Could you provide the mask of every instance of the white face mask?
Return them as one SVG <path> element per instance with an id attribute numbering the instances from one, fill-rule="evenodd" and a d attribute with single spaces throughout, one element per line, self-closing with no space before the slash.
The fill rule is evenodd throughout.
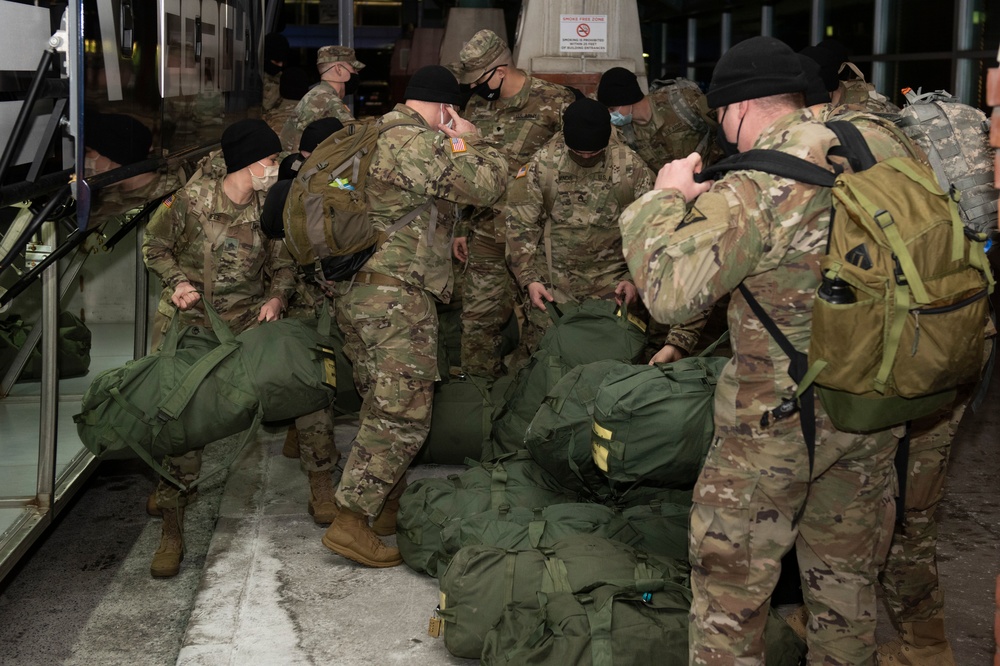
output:
<path id="1" fill-rule="evenodd" d="M 454 126 L 454 120 L 445 110 L 444 104 L 440 109 L 439 114 L 439 120 L 440 124 L 450 129 Z"/>
<path id="2" fill-rule="evenodd" d="M 259 161 L 256 163 L 259 164 L 264 168 L 264 175 L 257 177 L 251 169 L 250 173 L 253 189 L 256 191 L 266 191 L 277 182 L 279 169 L 279 165 L 266 165 Z"/>

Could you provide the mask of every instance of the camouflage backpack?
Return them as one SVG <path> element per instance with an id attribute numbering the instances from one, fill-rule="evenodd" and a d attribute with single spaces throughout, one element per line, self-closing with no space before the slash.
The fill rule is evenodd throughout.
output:
<path id="1" fill-rule="evenodd" d="M 897 114 L 899 110 L 888 98 L 876 91 L 874 85 L 866 81 L 864 76 L 857 66 L 850 62 L 844 62 L 838 71 L 842 72 L 845 68 L 850 69 L 855 74 L 854 78 L 840 81 L 841 99 L 841 105 L 853 106 L 871 113 L 888 114 Z"/>
<path id="2" fill-rule="evenodd" d="M 674 113 L 681 120 L 694 132 L 702 135 L 702 139 L 692 151 L 704 155 L 714 135 L 713 129 L 705 116 L 708 111 L 705 96 L 698 84 L 693 81 L 683 78 L 655 80 L 650 84 L 650 94 L 664 90 Z"/>
<path id="3" fill-rule="evenodd" d="M 369 221 L 366 182 L 379 135 L 392 128 L 405 125 L 420 126 L 416 121 L 404 120 L 385 123 L 380 119 L 374 122 L 357 122 L 349 124 L 323 141 L 302 165 L 291 186 L 285 205 L 283 217 L 285 233 L 284 241 L 293 258 L 302 266 L 321 262 L 327 280 L 342 280 L 350 278 L 376 250 L 376 246 L 428 210 L 437 214 L 433 198 L 399 219 L 383 232 L 379 232 Z"/>
<path id="4" fill-rule="evenodd" d="M 960 193 L 959 207 L 963 223 L 975 233 L 985 233 L 995 240 L 998 235 L 997 224 L 998 194 L 994 184 L 994 165 L 993 152 L 989 145 L 990 121 L 981 110 L 961 103 L 947 92 L 942 90 L 922 94 L 906 87 L 903 91 L 908 103 L 901 111 L 897 123 L 904 133 L 924 150 L 942 188 L 947 191 L 954 190 Z"/>

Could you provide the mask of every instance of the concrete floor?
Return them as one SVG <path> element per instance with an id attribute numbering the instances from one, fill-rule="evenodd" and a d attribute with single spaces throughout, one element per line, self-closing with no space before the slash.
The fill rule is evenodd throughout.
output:
<path id="1" fill-rule="evenodd" d="M 178 578 L 155 581 L 148 576 L 148 563 L 158 541 L 160 522 L 145 515 L 143 505 L 154 477 L 139 463 L 104 464 L 73 506 L 0 589 L 0 664 L 64 664 L 207 665 L 228 664 L 459 664 L 476 662 L 449 656 L 442 642 L 426 636 L 427 622 L 437 602 L 437 581 L 403 567 L 371 571 L 333 555 L 319 543 L 323 532 L 306 513 L 307 483 L 297 462 L 281 457 L 282 429 L 260 433 L 260 445 L 248 450 L 226 479 L 218 477 L 207 484 L 186 517 L 187 554 Z M 989 664 L 993 653 L 994 584 L 1000 569 L 1000 458 L 996 454 L 1000 431 L 1000 381 L 996 381 L 982 411 L 967 416 L 954 447 L 948 492 L 941 511 L 940 567 L 948 605 L 948 629 L 959 665 Z M 411 470 L 410 479 L 453 472 L 455 468 L 427 466 Z M 208 448 L 205 469 L 219 461 L 230 441 Z M 346 450 L 356 424 L 338 425 L 338 445 Z M 881 616 L 878 640 L 887 641 L 894 633 Z"/>

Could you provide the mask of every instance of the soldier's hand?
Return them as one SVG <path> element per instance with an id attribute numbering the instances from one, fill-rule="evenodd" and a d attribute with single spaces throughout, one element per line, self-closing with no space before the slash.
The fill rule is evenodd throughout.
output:
<path id="1" fill-rule="evenodd" d="M 454 123 L 451 128 L 439 123 L 438 128 L 448 136 L 453 138 L 458 137 L 463 134 L 470 134 L 479 135 L 477 128 L 468 120 L 461 118 L 457 111 L 449 107 L 445 107 L 447 112 L 451 117 Z"/>
<path id="2" fill-rule="evenodd" d="M 668 363 L 678 361 L 684 357 L 684 352 L 674 345 L 668 344 L 663 347 L 653 356 L 649 362 L 649 365 L 653 365 L 657 363 Z"/>
<path id="3" fill-rule="evenodd" d="M 468 262 L 468 248 L 467 237 L 463 236 L 454 238 L 452 248 L 454 257 L 463 263 Z"/>
<path id="4" fill-rule="evenodd" d="M 620 307 L 623 303 L 627 306 L 633 305 L 637 300 L 638 294 L 637 289 L 632 282 L 623 279 L 617 286 L 615 292 L 615 298 L 616 302 Z"/>
<path id="5" fill-rule="evenodd" d="M 201 295 L 191 283 L 185 281 L 178 283 L 171 297 L 172 303 L 182 311 L 192 308 L 200 299 Z"/>
<path id="6" fill-rule="evenodd" d="M 537 282 L 529 283 L 527 290 L 531 303 L 537 308 L 546 312 L 545 302 L 553 302 L 554 298 L 542 283 Z"/>
<path id="7" fill-rule="evenodd" d="M 267 322 L 279 320 L 282 310 L 282 301 L 278 298 L 272 298 L 265 303 L 261 308 L 258 318 L 258 322 Z"/>
<path id="8" fill-rule="evenodd" d="M 706 181 L 700 184 L 694 181 L 693 175 L 701 171 L 702 165 L 701 156 L 697 153 L 692 153 L 687 157 L 667 163 L 659 172 L 654 187 L 659 190 L 674 189 L 680 190 L 688 203 L 710 189 L 714 181 Z"/>

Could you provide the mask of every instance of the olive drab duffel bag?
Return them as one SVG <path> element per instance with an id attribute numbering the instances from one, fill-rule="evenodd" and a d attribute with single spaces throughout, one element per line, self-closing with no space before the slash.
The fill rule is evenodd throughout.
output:
<path id="1" fill-rule="evenodd" d="M 276 421 L 290 419 L 326 408 L 335 397 L 336 367 L 330 339 L 303 320 L 290 319 L 268 322 L 235 337 L 212 307 L 202 300 L 212 331 L 196 326 L 181 329 L 175 316 L 158 351 L 97 375 L 82 399 L 82 412 L 73 417 L 82 443 L 100 459 L 138 456 L 171 482 L 184 487 L 158 463 L 166 455 L 180 455 L 227 436 L 246 431 L 241 444 L 222 467 L 226 467 L 252 438 L 261 420 Z"/>
<path id="2" fill-rule="evenodd" d="M 505 607 L 500 619 L 486 636 L 480 662 L 485 666 L 566 666 L 614 666 L 653 663 L 668 666 L 686 666 L 688 662 L 688 614 L 691 603 L 691 592 L 687 587 L 671 581 L 652 580 L 626 585 L 603 585 L 579 594 L 562 591 L 536 593 L 537 601 L 524 606 L 512 603 Z M 805 657 L 806 645 L 772 609 L 768 617 L 764 634 L 766 663 L 770 666 L 797 666 Z"/>
<path id="3" fill-rule="evenodd" d="M 642 353 L 646 339 L 646 328 L 642 321 L 611 301 L 589 299 L 578 306 L 566 304 L 560 306 L 562 314 L 557 313 L 555 307 L 547 308 L 554 319 L 554 324 L 545 332 L 536 351 L 525 366 L 520 369 L 494 413 L 490 440 L 484 445 L 482 459 L 486 460 L 524 448 L 524 437 L 530 423 L 546 395 L 567 372 L 580 365 L 610 359 L 634 363 Z"/>
<path id="4" fill-rule="evenodd" d="M 436 577 L 443 571 L 441 533 L 451 523 L 482 512 L 506 506 L 533 508 L 574 501 L 575 497 L 564 490 L 543 470 L 536 465 L 525 450 L 488 463 L 479 463 L 462 473 L 443 478 L 427 478 L 418 480 L 409 486 L 400 498 L 400 508 L 397 520 L 397 545 L 406 564 L 418 572 L 424 572 Z"/>
<path id="5" fill-rule="evenodd" d="M 714 429 L 714 394 L 719 375 L 730 359 L 714 356 L 687 357 L 673 363 L 648 366 L 621 366 L 610 370 L 601 383 L 594 400 L 591 445 L 592 461 L 613 487 L 626 488 L 638 483 L 683 489 L 693 487 L 712 441 Z"/>
<path id="6" fill-rule="evenodd" d="M 662 580 L 684 584 L 687 573 L 672 562 L 652 557 L 621 542 L 590 535 L 574 535 L 558 541 L 550 548 L 514 550 L 478 545 L 468 546 L 458 551 L 440 578 L 440 603 L 434 614 L 442 621 L 441 635 L 450 654 L 467 658 L 480 658 L 486 634 L 500 618 L 506 605 L 515 604 L 526 610 L 537 609 L 537 592 L 581 592 L 601 582 L 632 582 Z"/>
<path id="7" fill-rule="evenodd" d="M 80 377 L 88 373 L 91 361 L 92 334 L 84 322 L 77 316 L 67 311 L 58 314 L 57 352 L 58 378 Z M 5 372 L 27 340 L 31 328 L 19 315 L 11 315 L 0 322 L 0 375 Z M 36 347 L 31 353 L 26 364 L 18 377 L 18 381 L 35 381 L 41 378 L 42 358 L 40 350 Z"/>
<path id="8" fill-rule="evenodd" d="M 497 403 L 503 396 L 510 381 L 509 377 L 503 377 L 494 382 L 486 378 L 465 375 L 460 377 L 446 377 L 443 381 L 435 382 L 431 422 L 428 435 L 420 451 L 414 460 L 414 464 L 440 464 L 459 465 L 464 463 L 467 458 L 478 459 L 491 431 L 491 417 Z"/>

